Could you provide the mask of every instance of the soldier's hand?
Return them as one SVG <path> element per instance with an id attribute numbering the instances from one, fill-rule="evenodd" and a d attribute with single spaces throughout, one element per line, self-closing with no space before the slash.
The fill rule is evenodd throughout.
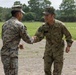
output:
<path id="1" fill-rule="evenodd" d="M 22 49 L 24 49 L 23 44 L 19 44 L 19 48 Z"/>
<path id="2" fill-rule="evenodd" d="M 33 36 L 32 38 L 34 43 L 35 42 L 37 38 L 37 36 Z"/>
<path id="3" fill-rule="evenodd" d="M 68 53 L 70 51 L 70 47 L 67 46 L 66 49 L 66 53 Z"/>

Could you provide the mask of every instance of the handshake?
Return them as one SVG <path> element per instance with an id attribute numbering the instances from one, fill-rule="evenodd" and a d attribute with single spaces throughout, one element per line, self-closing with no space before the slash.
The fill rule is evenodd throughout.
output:
<path id="1" fill-rule="evenodd" d="M 35 43 L 36 42 L 37 36 L 33 36 L 31 39 L 33 40 L 30 42 Z M 24 47 L 22 43 L 20 43 L 18 47 L 20 48 L 18 49 L 24 49 Z"/>

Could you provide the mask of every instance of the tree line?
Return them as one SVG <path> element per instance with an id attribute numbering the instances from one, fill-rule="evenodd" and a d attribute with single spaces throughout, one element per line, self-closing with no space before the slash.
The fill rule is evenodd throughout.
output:
<path id="1" fill-rule="evenodd" d="M 22 4 L 21 3 L 20 1 L 15 1 L 14 4 L 15 5 L 21 4 L 25 13 L 26 13 L 24 16 L 22 21 L 44 21 L 43 17 L 43 13 L 42 13 L 46 7 L 51 6 L 51 1 L 47 0 L 29 0 L 28 3 L 28 5 L 24 4 L 26 3 Z M 60 8 L 56 10 L 56 18 L 62 21 L 69 22 L 76 22 L 76 1 L 74 0 L 62 0 L 62 2 L 59 7 Z M 11 8 L 6 8 L 0 7 L 0 21 L 4 21 L 8 20 L 11 16 Z"/>

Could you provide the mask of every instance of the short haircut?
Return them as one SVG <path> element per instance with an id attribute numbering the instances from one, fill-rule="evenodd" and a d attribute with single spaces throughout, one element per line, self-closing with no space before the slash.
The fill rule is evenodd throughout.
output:
<path id="1" fill-rule="evenodd" d="M 18 12 L 21 12 L 18 10 L 12 10 L 11 13 L 14 18 Z"/>

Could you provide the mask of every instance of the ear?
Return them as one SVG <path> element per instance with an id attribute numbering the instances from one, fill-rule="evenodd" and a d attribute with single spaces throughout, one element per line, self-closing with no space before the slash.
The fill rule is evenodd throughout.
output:
<path id="1" fill-rule="evenodd" d="M 55 15 L 53 14 L 51 14 L 51 17 L 55 17 Z"/>
<path id="2" fill-rule="evenodd" d="M 20 13 L 19 11 L 16 15 L 18 16 L 16 17 L 19 17 Z"/>
<path id="3" fill-rule="evenodd" d="M 19 14 L 19 12 L 17 12 L 16 15 L 17 17 Z"/>
<path id="4" fill-rule="evenodd" d="M 50 13 L 50 17 L 53 17 L 52 13 L 51 15 Z"/>
<path id="5" fill-rule="evenodd" d="M 55 17 L 55 14 L 53 14 L 53 17 Z"/>

